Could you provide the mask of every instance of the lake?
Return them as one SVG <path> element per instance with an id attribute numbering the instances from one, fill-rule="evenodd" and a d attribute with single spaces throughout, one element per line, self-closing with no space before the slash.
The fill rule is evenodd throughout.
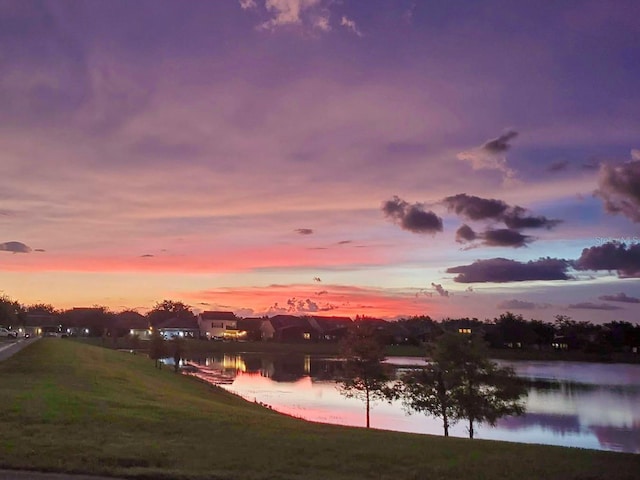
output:
<path id="1" fill-rule="evenodd" d="M 578 362 L 500 361 L 503 365 L 512 366 L 518 375 L 531 381 L 526 402 L 526 415 L 518 417 L 505 417 L 494 427 L 482 424 L 477 428 L 476 438 L 555 445 L 636 453 L 640 453 L 640 365 L 584 363 Z M 341 396 L 334 380 L 340 361 L 334 358 L 294 355 L 226 354 L 191 362 L 200 370 L 193 374 L 251 401 L 260 402 L 280 412 L 311 421 L 354 426 L 365 426 L 364 402 Z M 371 413 L 371 428 L 428 434 L 443 435 L 441 420 L 420 414 L 407 414 L 399 400 L 392 403 L 376 402 Z M 395 357 L 387 361 L 400 370 L 425 363 L 422 359 Z M 466 437 L 467 433 L 464 423 L 458 423 L 449 430 L 452 436 Z"/>

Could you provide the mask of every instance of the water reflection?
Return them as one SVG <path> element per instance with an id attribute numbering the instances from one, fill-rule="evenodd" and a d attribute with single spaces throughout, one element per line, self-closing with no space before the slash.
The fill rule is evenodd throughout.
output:
<path id="1" fill-rule="evenodd" d="M 477 438 L 494 439 L 530 443 L 539 443 L 640 453 L 640 365 L 610 364 L 587 364 L 575 362 L 500 362 L 512 366 L 518 375 L 528 381 L 527 415 L 502 418 L 495 427 L 481 425 Z M 364 407 L 358 400 L 344 398 L 337 391 L 334 380 L 341 364 L 337 358 L 297 355 L 227 354 L 188 362 L 198 368 L 193 374 L 223 387 L 251 401 L 257 401 L 284 413 L 313 421 L 358 426 L 364 426 Z M 372 413 L 372 427 L 418 433 L 443 434 L 439 419 L 405 412 L 400 402 L 389 404 L 377 402 Z M 412 358 L 395 358 L 390 361 L 400 372 L 404 369 L 423 364 L 423 360 Z M 467 433 L 463 424 L 457 424 L 451 430 L 451 435 L 464 437 Z"/>

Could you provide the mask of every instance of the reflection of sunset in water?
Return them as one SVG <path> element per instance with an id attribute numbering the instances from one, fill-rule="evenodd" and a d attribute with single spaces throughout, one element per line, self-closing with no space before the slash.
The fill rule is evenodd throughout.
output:
<path id="1" fill-rule="evenodd" d="M 532 381 L 526 403 L 527 415 L 500 419 L 496 427 L 481 425 L 478 431 L 478 438 L 579 447 L 640 453 L 640 365 L 604 364 L 589 364 L 570 362 L 512 362 L 519 375 Z M 335 359 L 304 356 L 228 355 L 200 363 L 204 367 L 197 375 L 249 400 L 261 403 L 280 412 L 310 421 L 364 427 L 365 421 L 364 405 L 360 400 L 341 397 L 333 378 L 337 363 Z M 391 403 L 375 402 L 371 412 L 371 426 L 375 428 L 426 434 L 443 435 L 440 419 L 419 414 L 408 415 L 399 401 Z M 452 436 L 466 437 L 467 433 L 464 422 L 460 422 L 449 429 Z M 419 365 L 423 360 L 394 358 L 390 361 L 397 365 Z"/>

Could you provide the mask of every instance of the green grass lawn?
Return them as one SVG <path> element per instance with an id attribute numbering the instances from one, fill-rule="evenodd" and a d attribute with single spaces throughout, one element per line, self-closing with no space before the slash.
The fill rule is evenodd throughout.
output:
<path id="1" fill-rule="evenodd" d="M 142 478 L 280 479 L 528 479 L 640 479 L 640 455 L 614 453 L 398 433 L 316 424 L 287 417 L 239 399 L 224 391 L 166 369 L 159 371 L 143 355 L 133 355 L 62 339 L 42 339 L 0 364 L 0 467 L 49 471 L 78 472 Z"/>

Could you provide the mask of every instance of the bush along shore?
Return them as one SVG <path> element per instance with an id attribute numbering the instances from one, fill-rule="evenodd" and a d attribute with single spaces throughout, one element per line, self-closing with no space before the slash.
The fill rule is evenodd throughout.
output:
<path id="1" fill-rule="evenodd" d="M 640 471 L 640 456 L 556 447 L 420 435 L 317 424 L 288 417 L 244 400 L 190 377 L 173 373 L 170 369 L 155 369 L 153 361 L 142 355 L 135 355 L 61 339 L 41 339 L 0 364 L 0 429 L 0 468 L 64 472 L 77 472 L 134 478 L 219 479 L 449 479 L 454 478 L 519 479 L 609 479 L 615 473 L 617 479 L 637 479 Z"/>

